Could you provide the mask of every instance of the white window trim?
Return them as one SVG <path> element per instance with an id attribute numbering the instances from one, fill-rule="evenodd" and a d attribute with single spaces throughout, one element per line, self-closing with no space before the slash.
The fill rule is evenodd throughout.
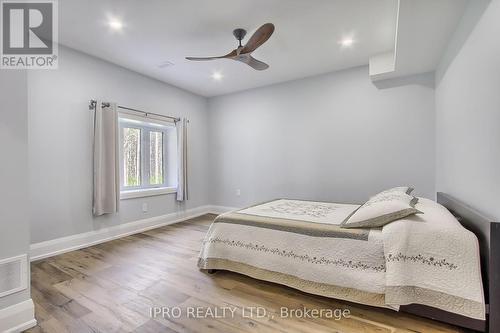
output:
<path id="1" fill-rule="evenodd" d="M 175 193 L 177 192 L 177 188 L 173 187 L 162 187 L 160 188 L 148 188 L 142 189 L 126 190 L 122 190 L 120 193 L 120 200 L 123 200 L 136 198 L 153 196 L 169 194 Z"/>
<path id="2" fill-rule="evenodd" d="M 128 115 L 120 115 L 120 117 L 125 123 L 120 122 L 120 181 L 120 200 L 169 194 L 176 193 L 178 188 L 169 186 L 165 183 L 156 185 L 148 185 L 144 187 L 125 187 L 122 182 L 123 178 L 123 168 L 122 164 L 123 156 L 123 150 L 121 146 L 123 145 L 123 134 L 122 127 L 128 127 L 141 129 L 141 148 L 146 146 L 145 142 L 146 138 L 142 130 L 143 129 L 157 131 L 161 131 L 166 139 L 166 133 L 164 129 L 166 124 L 159 121 L 152 122 L 148 119 L 143 119 L 139 120 L 146 123 L 144 124 L 138 124 L 128 123 L 129 118 L 136 121 L 140 119 L 139 117 L 131 117 Z M 144 183 L 147 178 L 147 174 L 141 168 L 141 182 Z M 167 145 L 165 141 L 163 143 L 163 153 L 164 159 L 167 155 Z M 164 181 L 167 181 L 166 169 L 164 164 Z M 141 159 L 147 158 L 146 154 L 142 153 Z M 167 126 L 172 126 L 169 122 Z M 140 165 L 145 165 L 142 161 Z M 159 124 L 159 128 L 155 127 Z"/>

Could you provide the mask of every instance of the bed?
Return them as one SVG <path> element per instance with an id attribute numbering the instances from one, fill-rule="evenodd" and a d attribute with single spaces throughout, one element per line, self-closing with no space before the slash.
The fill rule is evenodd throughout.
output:
<path id="1" fill-rule="evenodd" d="M 212 271 L 227 270 L 247 275 L 259 279 L 286 285 L 313 294 L 374 306 L 409 312 L 482 331 L 487 331 L 487 300 L 483 291 L 488 289 L 487 271 L 481 272 L 481 262 L 490 250 L 479 244 L 476 234 L 467 230 L 444 206 L 420 197 L 416 207 L 424 213 L 406 217 L 380 228 L 364 229 L 357 228 L 349 229 L 342 228 L 341 223 L 360 205 L 280 199 L 220 215 L 213 222 L 204 240 L 198 262 L 199 269 Z M 450 201 L 448 196 L 439 193 L 437 201 Z M 490 321 L 496 319 L 489 316 Z"/>

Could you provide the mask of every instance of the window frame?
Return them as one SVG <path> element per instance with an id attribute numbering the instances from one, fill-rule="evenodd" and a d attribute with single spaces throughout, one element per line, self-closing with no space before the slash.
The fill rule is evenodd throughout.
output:
<path id="1" fill-rule="evenodd" d="M 168 142 L 168 129 L 166 125 L 158 124 L 156 127 L 154 122 L 148 119 L 138 120 L 134 118 L 130 118 L 126 115 L 119 115 L 119 140 L 120 144 L 119 151 L 120 187 L 121 198 L 124 199 L 143 196 L 171 193 L 176 192 L 173 188 L 168 186 L 167 166 Z M 124 175 L 124 164 L 123 155 L 124 151 L 123 147 L 124 139 L 124 128 L 132 128 L 140 130 L 140 184 L 139 186 L 125 186 Z M 162 135 L 162 170 L 163 182 L 160 184 L 150 184 L 150 132 L 160 132 Z M 150 194 L 142 193 L 140 192 L 150 192 Z"/>

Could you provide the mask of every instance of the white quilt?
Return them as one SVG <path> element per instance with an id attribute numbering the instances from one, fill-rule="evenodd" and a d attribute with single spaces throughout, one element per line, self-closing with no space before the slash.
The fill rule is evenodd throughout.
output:
<path id="1" fill-rule="evenodd" d="M 473 318 L 484 319 L 485 308 L 480 274 L 478 246 L 476 236 L 464 229 L 445 208 L 427 199 L 421 199 L 416 208 L 425 213 L 388 224 L 382 229 L 343 229 L 338 226 L 359 205 L 352 205 L 281 199 L 219 216 L 211 226 L 203 243 L 198 264 L 201 269 L 222 269 L 234 271 L 257 278 L 287 285 L 311 293 L 365 304 L 398 309 L 400 305 L 415 303 L 431 306 Z"/>
<path id="2" fill-rule="evenodd" d="M 481 320 L 485 320 L 485 305 L 481 274 L 479 247 L 477 237 L 471 232 L 465 229 L 447 209 L 428 199 L 421 198 L 415 207 L 425 213 L 396 221 L 387 225 L 383 229 L 384 252 L 386 259 L 386 287 L 385 296 L 386 304 L 395 304 L 399 305 L 415 303 L 436 307 L 440 309 Z"/>

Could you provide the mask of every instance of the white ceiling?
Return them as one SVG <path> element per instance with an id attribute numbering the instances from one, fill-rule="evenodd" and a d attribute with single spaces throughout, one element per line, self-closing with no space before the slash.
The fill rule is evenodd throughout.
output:
<path id="1" fill-rule="evenodd" d="M 445 52 L 447 46 L 461 19 L 468 3 L 468 0 L 400 0 L 397 30 L 396 52 L 392 51 L 393 63 L 391 68 L 376 75 L 374 79 L 378 80 L 429 72 L 435 70 Z M 370 71 L 372 71 L 372 63 L 370 63 Z"/>
<path id="2" fill-rule="evenodd" d="M 150 0 L 146 1 L 130 0 L 59 0 L 59 39 L 62 44 L 204 96 L 214 96 L 366 64 L 372 55 L 393 50 L 396 30 L 397 0 Z M 265 71 L 256 71 L 242 63 L 230 60 L 219 60 L 207 62 L 192 62 L 185 60 L 184 56 L 202 56 L 223 55 L 234 49 L 237 43 L 231 33 L 234 28 L 241 27 L 248 30 L 247 39 L 257 27 L 266 22 L 273 22 L 276 27 L 275 34 L 252 56 L 269 64 L 270 68 Z M 124 22 L 124 29 L 120 32 L 112 31 L 106 24 L 111 17 Z M 338 41 L 345 37 L 353 37 L 356 42 L 352 48 L 341 48 Z M 216 82 L 210 77 L 215 70 L 221 72 L 224 78 Z M 158 67 L 167 60 L 175 65 L 163 68 Z M 440 22 L 432 22 L 438 30 Z"/>

